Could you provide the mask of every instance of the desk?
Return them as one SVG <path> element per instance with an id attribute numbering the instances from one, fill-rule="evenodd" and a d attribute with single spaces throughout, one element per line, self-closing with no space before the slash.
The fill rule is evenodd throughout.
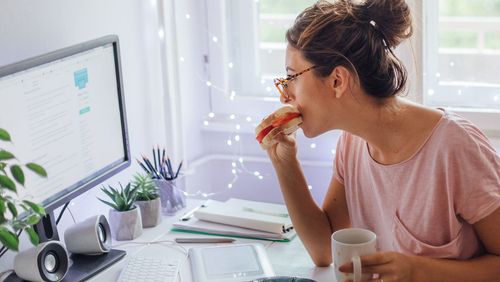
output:
<path id="1" fill-rule="evenodd" d="M 121 271 L 131 256 L 160 256 L 179 259 L 182 261 L 180 275 L 180 280 L 177 276 L 177 281 L 193 281 L 189 261 L 185 258 L 185 254 L 179 248 L 167 243 L 155 244 L 147 245 L 134 243 L 141 242 L 158 241 L 169 240 L 173 241 L 175 237 L 200 237 L 200 235 L 170 231 L 172 224 L 180 218 L 185 213 L 198 205 L 202 204 L 203 200 L 197 200 L 189 199 L 187 208 L 179 212 L 176 216 L 170 217 L 164 217 L 160 225 L 153 228 L 144 229 L 143 234 L 137 239 L 130 241 L 113 241 L 114 248 L 127 251 L 126 257 L 88 281 L 96 282 L 111 281 L 117 281 Z M 330 282 L 335 281 L 335 276 L 333 267 L 315 267 L 299 238 L 295 237 L 291 242 L 274 242 L 259 240 L 239 239 L 234 243 L 260 243 L 265 246 L 276 275 L 284 275 L 297 276 L 311 278 L 319 282 Z M 180 244 L 187 249 L 191 247 L 207 246 L 209 244 Z"/>

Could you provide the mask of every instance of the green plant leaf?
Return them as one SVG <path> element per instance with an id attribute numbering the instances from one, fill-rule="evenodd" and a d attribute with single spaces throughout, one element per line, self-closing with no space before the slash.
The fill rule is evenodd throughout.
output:
<path id="1" fill-rule="evenodd" d="M 25 222 L 29 225 L 34 225 L 38 223 L 40 219 L 40 216 L 37 214 L 33 214 L 29 216 L 25 219 Z"/>
<path id="2" fill-rule="evenodd" d="M 0 215 L 3 215 L 5 213 L 6 209 L 6 202 L 4 198 L 0 197 Z"/>
<path id="3" fill-rule="evenodd" d="M 19 240 L 15 233 L 14 233 L 10 231 L 6 228 L 4 227 L 0 227 L 0 242 L 9 249 L 13 250 L 18 251 L 19 241 Z"/>
<path id="4" fill-rule="evenodd" d="M 13 154 L 5 150 L 1 149 L 0 152 L 0 160 L 8 160 L 13 159 L 16 157 Z"/>
<path id="5" fill-rule="evenodd" d="M 24 228 L 24 230 L 28 233 L 29 237 L 29 238 L 32 244 L 36 246 L 37 245 L 39 244 L 39 238 L 37 234 L 31 226 Z"/>
<path id="6" fill-rule="evenodd" d="M 0 186 L 3 187 L 4 187 L 12 191 L 17 193 L 16 186 L 14 182 L 7 176 L 3 175 L 0 175 Z"/>
<path id="7" fill-rule="evenodd" d="M 23 204 L 24 203 L 30 207 L 33 211 L 40 215 L 45 215 L 45 211 L 43 207 L 37 204 L 27 200 L 23 200 Z"/>
<path id="8" fill-rule="evenodd" d="M 0 140 L 7 141 L 11 141 L 11 138 L 9 133 L 5 130 L 1 128 L 0 129 Z"/>
<path id="9" fill-rule="evenodd" d="M 41 166 L 35 163 L 28 163 L 27 165 L 26 163 L 26 167 L 34 172 L 40 176 L 45 177 L 47 177 L 47 173 L 45 169 Z"/>
<path id="10" fill-rule="evenodd" d="M 24 186 L 25 180 L 24 172 L 23 172 L 22 168 L 18 165 L 12 165 L 10 168 L 12 174 L 15 180 L 20 184 Z"/>
<path id="11" fill-rule="evenodd" d="M 118 205 L 117 207 L 115 204 L 114 204 L 110 202 L 103 200 L 99 198 L 97 199 L 99 200 L 105 204 L 109 206 L 118 211 L 119 211 Z"/>
<path id="12" fill-rule="evenodd" d="M 8 202 L 7 204 L 8 208 L 15 219 L 16 216 L 17 218 L 18 212 L 16 206 L 11 202 Z"/>

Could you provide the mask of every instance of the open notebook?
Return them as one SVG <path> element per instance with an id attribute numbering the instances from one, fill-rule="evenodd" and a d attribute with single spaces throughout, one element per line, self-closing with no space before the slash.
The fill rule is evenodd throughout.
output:
<path id="1" fill-rule="evenodd" d="M 225 202 L 209 200 L 201 207 L 195 211 L 194 217 L 186 221 L 180 221 L 173 224 L 174 231 L 183 231 L 230 236 L 235 237 L 242 237 L 278 241 L 290 241 L 296 234 L 285 206 L 283 205 L 243 200 L 239 199 L 231 199 Z"/>

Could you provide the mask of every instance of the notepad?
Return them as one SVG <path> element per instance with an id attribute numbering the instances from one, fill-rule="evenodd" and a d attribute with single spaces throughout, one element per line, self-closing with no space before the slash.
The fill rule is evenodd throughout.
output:
<path id="1" fill-rule="evenodd" d="M 253 201 L 232 198 L 224 202 L 209 200 L 203 206 L 194 212 L 194 216 L 200 220 L 218 223 L 272 233 L 279 234 L 284 234 L 294 229 L 289 215 L 285 205 Z"/>

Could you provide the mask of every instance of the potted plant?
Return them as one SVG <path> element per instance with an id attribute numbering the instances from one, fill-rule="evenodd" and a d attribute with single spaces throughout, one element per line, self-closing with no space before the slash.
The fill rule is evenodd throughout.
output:
<path id="1" fill-rule="evenodd" d="M 25 175 L 22 167 L 24 167 L 42 177 L 47 177 L 47 173 L 44 168 L 35 163 L 28 163 L 23 165 L 15 163 L 16 157 L 10 152 L 0 147 L 0 241 L 3 245 L 0 249 L 0 257 L 8 250 L 18 251 L 19 245 L 19 236 L 23 229 L 27 233 L 32 244 L 36 246 L 39 242 L 39 238 L 32 226 L 38 223 L 41 218 L 46 215 L 43 208 L 37 204 L 27 200 L 21 200 L 17 198 L 17 184 L 24 186 L 25 182 Z M 0 128 L 0 140 L 4 142 L 12 142 L 10 134 L 5 130 Z M 27 216 L 19 217 L 19 208 L 26 212 Z"/>
<path id="2" fill-rule="evenodd" d="M 101 189 L 111 200 L 111 202 L 97 198 L 102 202 L 113 208 L 109 212 L 109 219 L 111 232 L 114 238 L 119 241 L 124 240 L 133 240 L 142 234 L 142 222 L 140 214 L 140 211 L 135 204 L 137 196 L 137 190 L 131 187 L 129 182 L 124 189 L 120 182 L 120 189 L 116 189 L 111 186 L 107 188 L 103 187 Z"/>
<path id="3" fill-rule="evenodd" d="M 161 207 L 159 193 L 158 189 L 153 182 L 151 177 L 147 174 L 141 174 L 139 173 L 134 176 L 134 179 L 131 186 L 138 190 L 137 191 L 137 196 L 136 203 L 139 207 L 141 212 L 142 221 L 142 225 L 144 228 L 157 226 L 161 220 Z"/>

